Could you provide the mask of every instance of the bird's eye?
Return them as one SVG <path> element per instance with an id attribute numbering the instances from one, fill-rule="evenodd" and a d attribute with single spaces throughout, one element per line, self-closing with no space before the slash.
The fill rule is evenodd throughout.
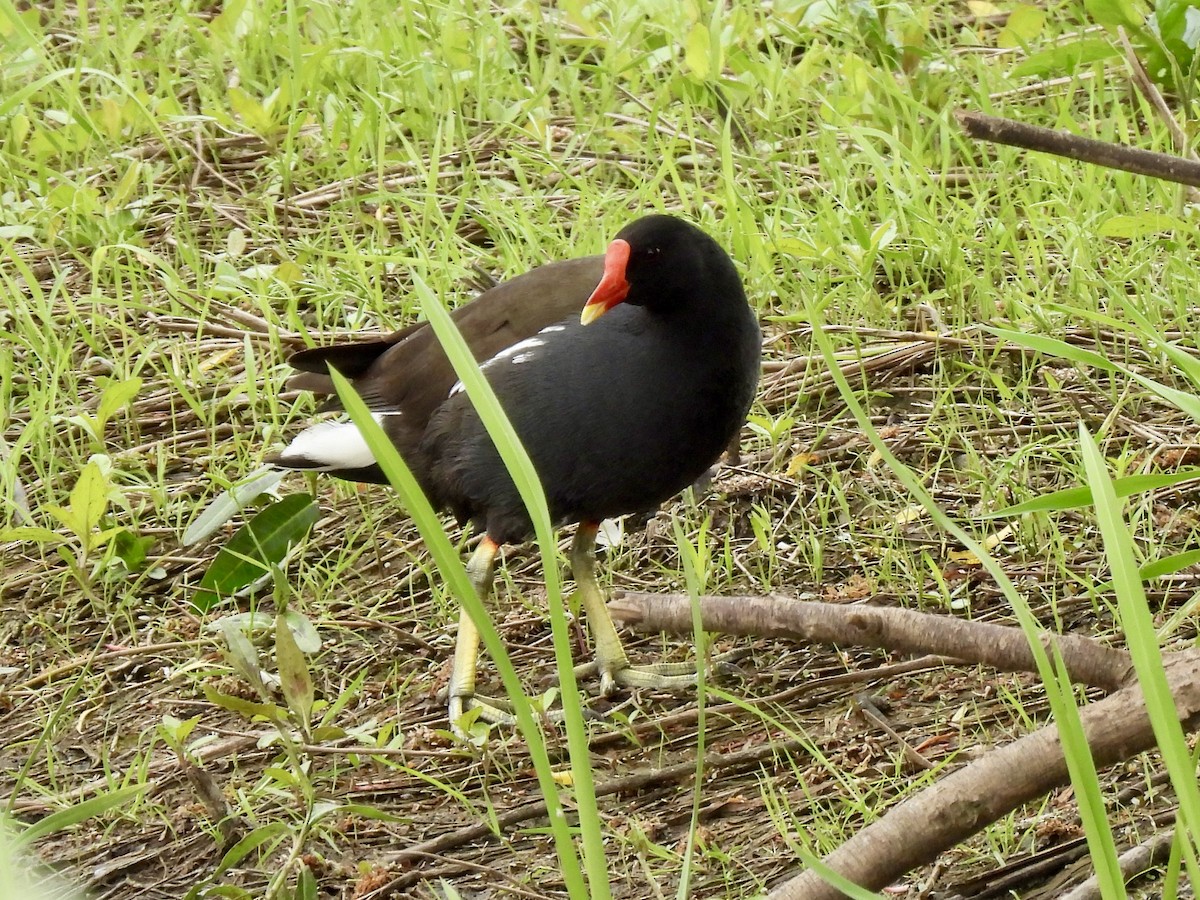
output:
<path id="1" fill-rule="evenodd" d="M 654 246 L 646 249 L 644 254 L 646 258 L 652 259 L 658 257 L 661 253 L 661 248 Z"/>

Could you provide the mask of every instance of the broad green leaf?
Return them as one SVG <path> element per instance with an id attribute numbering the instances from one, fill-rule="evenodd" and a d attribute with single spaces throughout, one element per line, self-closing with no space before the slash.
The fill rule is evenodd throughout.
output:
<path id="1" fill-rule="evenodd" d="M 243 632 L 238 624 L 230 620 L 222 620 L 222 635 L 225 641 L 227 658 L 247 683 L 254 688 L 262 699 L 268 700 L 269 696 L 264 683 L 261 663 L 257 652 L 253 645 Z"/>
<path id="2" fill-rule="evenodd" d="M 186 720 L 181 720 L 174 716 L 165 713 L 158 727 L 160 733 L 174 748 L 182 748 L 195 727 L 201 720 L 201 716 L 198 715 Z"/>
<path id="3" fill-rule="evenodd" d="M 1179 87 L 1176 83 L 1180 78 L 1190 80 L 1195 77 L 1196 52 L 1200 42 L 1200 4 L 1194 0 L 1157 0 L 1152 18 L 1147 21 L 1147 27 L 1136 33 L 1141 58 L 1147 71 L 1154 80 L 1172 89 Z M 1196 85 L 1191 84 L 1189 89 L 1194 92 Z"/>
<path id="4" fill-rule="evenodd" d="M 312 496 L 302 493 L 288 496 L 263 509 L 241 528 L 219 553 L 203 577 L 192 604 L 203 613 L 218 602 L 222 596 L 228 596 L 251 584 L 282 562 L 292 545 L 306 535 L 318 518 L 318 511 Z"/>
<path id="5" fill-rule="evenodd" d="M 107 422 L 117 412 L 125 408 L 136 396 L 142 386 L 142 379 L 134 377 L 122 380 L 112 380 L 103 390 L 96 414 L 96 418 L 101 425 Z"/>
<path id="6" fill-rule="evenodd" d="M 685 44 L 685 61 L 694 79 L 701 82 L 708 80 L 711 74 L 711 51 L 710 34 L 707 25 L 697 21 L 691 28 L 687 36 Z"/>
<path id="7" fill-rule="evenodd" d="M 244 124 L 252 131 L 261 134 L 269 131 L 273 123 L 269 112 L 262 103 L 237 86 L 230 86 L 227 91 L 231 107 Z"/>
<path id="8" fill-rule="evenodd" d="M 1101 223 L 1097 231 L 1100 237 L 1132 239 L 1146 237 L 1158 234 L 1171 233 L 1180 228 L 1192 228 L 1189 224 L 1175 216 L 1162 213 L 1148 212 L 1134 215 L 1117 215 L 1110 217 Z"/>
<path id="9" fill-rule="evenodd" d="M 17 526 L 0 531 L 0 541 L 25 541 L 41 543 L 56 543 L 63 540 L 62 535 L 53 530 L 36 526 Z M 51 508 L 61 510 L 61 506 Z"/>
<path id="10" fill-rule="evenodd" d="M 1119 46 L 1107 37 L 1082 38 L 1032 53 L 1011 70 L 1010 76 L 1014 78 L 1044 78 L 1066 72 L 1077 72 L 1094 62 L 1118 57 L 1120 53 Z"/>
<path id="11" fill-rule="evenodd" d="M 84 540 L 100 523 L 108 506 L 108 484 L 100 467 L 95 461 L 88 461 L 70 494 L 69 506 L 77 536 Z"/>
<path id="12" fill-rule="evenodd" d="M 237 613 L 217 619 L 205 623 L 202 630 L 211 633 L 223 633 L 226 628 L 233 627 L 245 633 L 264 632 L 274 629 L 274 618 L 263 611 L 248 611 L 250 612 Z"/>
<path id="13" fill-rule="evenodd" d="M 1001 48 L 1015 48 L 1027 45 L 1041 34 L 1046 18 L 1046 12 L 1038 7 L 1022 4 L 1012 10 L 1006 23 L 997 38 L 997 46 Z"/>
<path id="14" fill-rule="evenodd" d="M 215 16 L 209 24 L 209 31 L 224 43 L 231 43 L 245 34 L 250 28 L 248 9 L 251 0 L 230 0 L 222 4 L 220 14 Z"/>
<path id="15" fill-rule="evenodd" d="M 1132 0 L 1085 0 L 1084 5 L 1089 16 L 1099 24 L 1107 28 L 1114 29 L 1120 26 L 1136 30 L 1142 27 L 1143 19 Z"/>
<path id="16" fill-rule="evenodd" d="M 121 561 L 128 572 L 136 572 L 140 570 L 145 562 L 149 551 L 154 543 L 154 538 L 149 536 L 141 537 L 125 528 L 118 528 L 113 535 L 113 550 Z"/>
<path id="17" fill-rule="evenodd" d="M 318 891 L 316 879 L 307 863 L 302 858 L 299 865 L 299 872 L 296 886 L 293 896 L 298 900 L 316 900 Z"/>

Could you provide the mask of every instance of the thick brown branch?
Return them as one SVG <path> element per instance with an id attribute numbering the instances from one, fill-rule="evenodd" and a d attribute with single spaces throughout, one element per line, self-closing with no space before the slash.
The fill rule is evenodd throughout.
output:
<path id="1" fill-rule="evenodd" d="M 957 111 L 956 116 L 967 134 L 977 139 L 1019 147 L 1024 149 L 1049 153 L 1106 167 L 1154 177 L 1200 188 L 1200 162 L 1134 147 L 1083 137 L 1069 132 L 1034 126 L 1008 119 L 966 111 Z"/>
<path id="2" fill-rule="evenodd" d="M 939 853 L 963 840 L 1014 809 L 1068 782 L 1068 774 L 1056 726 L 1051 725 L 986 755 L 898 805 L 825 857 L 826 864 L 852 881 L 870 889 L 881 889 L 914 867 L 932 861 Z M 1154 745 L 1154 737 L 1140 688 L 1134 684 L 1079 711 L 1096 766 L 1102 768 L 1124 761 Z M 1200 723 L 1200 651 L 1188 650 L 1167 657 L 1167 679 L 1186 730 L 1194 731 Z M 844 896 L 809 870 L 772 889 L 768 900 L 831 900 Z"/>
<path id="3" fill-rule="evenodd" d="M 1016 628 L 886 607 L 830 604 L 775 595 L 765 596 L 699 597 L 702 624 L 707 631 L 780 637 L 845 646 L 866 646 L 913 654 L 935 654 L 1006 671 L 1036 671 L 1033 655 L 1022 631 Z M 1132 670 L 1128 654 L 1079 635 L 1044 635 L 1044 646 L 1057 643 L 1072 681 L 1113 691 L 1125 684 Z M 626 592 L 615 594 L 608 607 L 615 619 L 640 630 L 691 634 L 693 626 L 689 596 Z"/>

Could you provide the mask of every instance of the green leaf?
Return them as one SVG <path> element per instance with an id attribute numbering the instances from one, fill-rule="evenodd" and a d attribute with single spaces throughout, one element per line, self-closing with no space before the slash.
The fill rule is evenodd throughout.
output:
<path id="1" fill-rule="evenodd" d="M 141 794 L 147 789 L 147 785 L 130 785 L 96 796 L 64 809 L 49 814 L 20 833 L 16 838 L 17 843 L 27 846 L 42 838 L 66 829 L 102 814 L 111 809 L 124 805 Z"/>
<path id="2" fill-rule="evenodd" d="M 1026 46 L 1041 34 L 1046 18 L 1046 12 L 1038 7 L 1027 5 L 1019 5 L 1011 11 L 1007 22 L 997 38 L 997 47 L 1002 48 L 1014 48 Z"/>
<path id="3" fill-rule="evenodd" d="M 1038 351 L 1072 360 L 1078 363 L 1095 367 L 1108 372 L 1121 372 L 1187 414 L 1200 423 L 1200 397 L 1163 384 L 1123 365 L 1116 364 L 1098 353 L 1049 337 L 1004 329 L 988 328 L 985 330 L 1014 343 Z"/>
<path id="4" fill-rule="evenodd" d="M 57 543 L 63 540 L 62 535 L 53 530 L 36 526 L 17 526 L 0 531 L 0 541 L 27 541 L 41 543 Z M 61 507 L 47 507 L 52 514 L 56 509 L 61 511 Z"/>
<path id="5" fill-rule="evenodd" d="M 1143 565 L 1139 570 L 1139 576 L 1142 582 L 1172 574 L 1200 562 L 1200 550 L 1191 550 L 1166 556 Z"/>
<path id="6" fill-rule="evenodd" d="M 247 683 L 255 689 L 262 699 L 268 700 L 270 696 L 264 683 L 262 667 L 256 650 L 241 628 L 239 623 L 230 618 L 221 620 L 221 632 L 225 641 L 227 658 Z"/>
<path id="7" fill-rule="evenodd" d="M 1085 0 L 1084 5 L 1087 12 L 1097 23 L 1107 28 L 1115 30 L 1119 26 L 1123 26 L 1129 29 L 1140 30 L 1144 20 L 1131 0 Z"/>
<path id="8" fill-rule="evenodd" d="M 1177 229 L 1192 227 L 1177 216 L 1160 213 L 1149 212 L 1133 215 L 1116 215 L 1108 218 L 1100 224 L 1097 233 L 1102 237 L 1132 239 L 1173 232 Z"/>
<path id="9" fill-rule="evenodd" d="M 1117 598 L 1120 624 L 1132 659 L 1156 741 L 1176 792 L 1181 822 L 1180 835 L 1196 847 L 1196 824 L 1200 822 L 1200 788 L 1196 780 L 1196 770 L 1169 685 L 1154 623 L 1135 562 L 1133 539 L 1098 445 L 1082 423 L 1080 429 L 1081 446 L 1087 477 L 1096 498 L 1096 512 Z"/>
<path id="10" fill-rule="evenodd" d="M 1181 79 L 1189 83 L 1195 76 L 1196 53 L 1200 38 L 1200 4 L 1186 0 L 1158 0 L 1154 6 L 1154 16 L 1137 35 L 1140 54 L 1147 71 L 1154 80 L 1172 89 L 1189 85 L 1176 83 Z"/>
<path id="11" fill-rule="evenodd" d="M 1032 53 L 1010 71 L 1010 76 L 1014 78 L 1024 78 L 1029 77 L 1042 78 L 1067 72 L 1077 72 L 1092 63 L 1120 56 L 1120 48 L 1111 40 L 1105 37 L 1082 38 Z"/>
<path id="12" fill-rule="evenodd" d="M 314 694 L 313 684 L 304 653 L 298 647 L 292 631 L 281 613 L 276 620 L 275 642 L 276 660 L 283 693 L 289 708 L 302 728 L 307 730 L 311 717 Z"/>
<path id="13" fill-rule="evenodd" d="M 264 465 L 240 483 L 219 494 L 200 515 L 189 525 L 182 538 L 182 545 L 188 546 L 205 539 L 220 528 L 248 504 L 262 494 L 271 491 L 283 480 L 288 472 Z"/>
<path id="14" fill-rule="evenodd" d="M 286 710 L 274 703 L 260 703 L 220 692 L 208 686 L 204 687 L 204 693 L 209 702 L 217 706 L 237 713 L 248 719 L 261 716 L 271 722 L 278 723 L 286 721 Z"/>
<path id="15" fill-rule="evenodd" d="M 1140 336 L 1151 343 L 1165 354 L 1196 388 L 1200 390 L 1200 360 L 1173 342 L 1168 340 L 1153 324 L 1139 306 L 1128 298 L 1119 295 L 1118 300 L 1123 310 L 1138 327 Z"/>
<path id="16" fill-rule="evenodd" d="M 239 87 L 231 85 L 228 89 L 228 96 L 232 109 L 247 127 L 252 131 L 259 134 L 269 131 L 273 124 L 271 116 L 265 106 Z"/>
<path id="17" fill-rule="evenodd" d="M 318 518 L 318 510 L 312 496 L 305 494 L 293 494 L 263 509 L 241 528 L 219 553 L 202 578 L 197 595 L 193 599 L 193 605 L 202 612 L 209 610 L 224 596 L 233 594 L 271 572 L 283 560 L 293 544 L 304 537 Z"/>
<path id="18" fill-rule="evenodd" d="M 1109 372 L 1117 371 L 1117 365 L 1098 353 L 1048 336 L 998 328 L 988 328 L 987 330 L 1004 340 L 1049 355 L 1068 359 L 1083 365 L 1087 365 Z"/>
<path id="19" fill-rule="evenodd" d="M 316 900 L 317 896 L 317 885 L 315 877 L 307 864 L 301 859 L 299 870 L 294 896 L 299 900 Z"/>
<path id="20" fill-rule="evenodd" d="M 279 615 L 287 625 L 299 649 L 307 654 L 314 654 L 320 650 L 321 640 L 316 628 L 308 617 L 292 609 L 286 609 Z"/>
<path id="21" fill-rule="evenodd" d="M 113 415 L 127 406 L 134 398 L 142 387 L 142 379 L 134 377 L 122 380 L 113 380 L 103 389 L 100 402 L 95 415 L 99 427 L 102 428 Z"/>
<path id="22" fill-rule="evenodd" d="M 369 819 L 388 822 L 401 823 L 413 821 L 408 817 L 402 817 L 378 808 L 363 804 L 350 803 L 348 804 L 339 804 L 335 810 L 342 814 L 358 816 Z"/>
<path id="23" fill-rule="evenodd" d="M 238 865 L 251 853 L 260 846 L 273 840 L 284 840 L 291 834 L 288 823 L 282 822 L 273 822 L 251 831 L 226 852 L 213 875 L 214 879 L 230 869 Z"/>
<path id="24" fill-rule="evenodd" d="M 708 80 L 711 73 L 711 46 L 709 29 L 705 24 L 698 22 L 693 25 L 688 34 L 685 43 L 685 61 L 694 79 L 700 82 Z"/>
<path id="25" fill-rule="evenodd" d="M 158 731 L 171 746 L 177 749 L 181 748 L 202 717 L 198 715 L 186 720 L 181 720 L 174 716 L 165 713 L 158 727 Z"/>
<path id="26" fill-rule="evenodd" d="M 274 617 L 260 610 L 234 613 L 205 623 L 203 630 L 210 633 L 223 633 L 225 628 L 235 627 L 246 634 L 261 632 L 265 633 L 274 630 Z"/>
<path id="27" fill-rule="evenodd" d="M 113 550 L 128 572 L 135 572 L 141 569 L 154 542 L 154 538 L 149 536 L 141 537 L 125 528 L 118 528 L 113 535 Z"/>
<path id="28" fill-rule="evenodd" d="M 329 372 L 339 397 L 391 484 L 397 489 L 436 562 L 442 576 L 476 623 L 481 637 L 498 670 L 514 709 L 520 730 L 527 743 L 548 809 L 556 848 L 572 900 L 589 896 L 580 873 L 580 866 L 572 835 L 562 828 L 563 813 L 544 741 L 505 646 L 473 587 L 456 550 L 447 537 L 438 518 L 403 459 L 347 379 L 334 369 Z M 499 403 L 452 320 L 427 285 L 413 272 L 414 283 L 430 322 L 481 416 L 503 417 L 512 441 L 520 447 Z M 550 597 L 561 591 L 557 579 L 556 545 L 547 533 L 551 531 L 544 495 L 530 503 L 539 532 L 539 543 L 548 562 L 543 568 Z M 541 491 L 527 454 L 524 467 L 510 469 L 518 485 Z M 596 864 L 594 897 L 608 896 L 602 860 Z M 574 685 L 569 662 L 564 669 L 564 685 Z M 582 703 L 575 709 L 565 708 L 565 714 L 581 719 Z M 580 787 L 577 779 L 576 792 L 581 801 L 587 799 L 587 786 Z M 496 444 L 511 450 L 508 439 Z M 587 759 L 586 747 L 584 752 L 572 759 Z M 556 627 L 552 601 L 552 628 Z M 468 711 L 468 716 L 478 713 L 477 708 Z M 568 717 L 568 734 L 573 725 Z"/>
<path id="29" fill-rule="evenodd" d="M 108 483 L 99 465 L 94 461 L 89 461 L 83 470 L 70 495 L 69 506 L 76 536 L 90 547 L 90 534 L 100 523 L 108 506 Z"/>

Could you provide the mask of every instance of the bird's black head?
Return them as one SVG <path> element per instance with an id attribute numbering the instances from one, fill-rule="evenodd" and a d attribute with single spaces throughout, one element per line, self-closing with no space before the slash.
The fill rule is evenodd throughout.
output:
<path id="1" fill-rule="evenodd" d="M 582 319 L 586 325 L 622 301 L 664 314 L 691 309 L 711 299 L 730 298 L 745 303 L 744 294 L 733 262 L 717 242 L 699 228 L 682 219 L 665 215 L 652 215 L 638 219 L 621 230 L 606 251 L 604 276 L 584 308 Z"/>

